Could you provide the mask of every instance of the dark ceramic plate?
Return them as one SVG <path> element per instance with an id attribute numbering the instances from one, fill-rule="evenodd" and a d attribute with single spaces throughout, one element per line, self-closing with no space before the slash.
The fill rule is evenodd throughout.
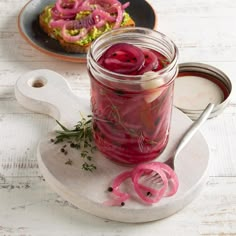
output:
<path id="1" fill-rule="evenodd" d="M 86 62 L 86 54 L 78 54 L 68 53 L 64 51 L 60 45 L 56 40 L 51 38 L 41 30 L 40 26 L 38 21 L 39 15 L 46 5 L 52 4 L 56 0 L 31 0 L 24 6 L 20 13 L 18 17 L 18 27 L 21 34 L 25 40 L 35 48 L 42 52 L 46 54 L 63 60 L 75 62 Z M 157 21 L 155 12 L 152 7 L 144 0 L 129 0 L 130 5 L 127 9 L 127 11 L 135 21 L 137 27 L 144 27 L 154 29 L 156 28 L 156 23 Z M 127 2 L 127 0 L 120 0 L 122 3 Z"/>

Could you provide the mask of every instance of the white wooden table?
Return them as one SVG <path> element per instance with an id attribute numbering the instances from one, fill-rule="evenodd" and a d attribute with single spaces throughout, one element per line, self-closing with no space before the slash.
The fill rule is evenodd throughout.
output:
<path id="1" fill-rule="evenodd" d="M 0 142 L 0 235 L 94 235 L 98 236 L 107 235 L 111 236 L 160 235 L 236 235 L 236 128 L 236 94 L 233 90 L 231 102 L 222 114 L 215 118 L 210 120 L 203 126 L 202 131 L 208 142 L 211 153 L 211 159 L 209 171 L 209 179 L 203 191 L 193 202 L 178 213 L 164 220 L 143 224 L 124 224 L 98 218 L 90 215 L 76 208 L 53 192 L 41 176 L 36 159 L 36 149 L 38 142 L 55 124 L 54 120 L 44 115 L 36 114 L 25 109 L 18 104 L 14 95 L 14 85 L 19 76 L 30 70 L 43 68 L 53 70 L 65 76 L 76 94 L 81 93 L 85 94 L 89 92 L 89 82 L 85 65 L 60 61 L 45 55 L 35 50 L 20 37 L 17 28 L 17 16 L 20 10 L 27 0 L 6 0 L 0 2 Z M 228 0 L 152 0 L 152 4 L 158 13 L 158 29 L 172 38 L 179 48 L 180 52 L 180 62 L 194 61 L 206 63 L 217 67 L 225 72 L 231 79 L 235 87 L 236 63 L 236 35 L 234 27 L 236 20 L 236 1 Z"/>

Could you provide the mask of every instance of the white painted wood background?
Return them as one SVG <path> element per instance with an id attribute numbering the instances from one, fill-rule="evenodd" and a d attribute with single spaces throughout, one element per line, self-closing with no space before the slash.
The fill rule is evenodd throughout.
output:
<path id="1" fill-rule="evenodd" d="M 202 193 L 193 202 L 180 212 L 164 220 L 145 224 L 126 224 L 109 221 L 95 217 L 81 211 L 62 199 L 50 189 L 43 179 L 39 171 L 36 159 L 36 149 L 39 139 L 45 135 L 55 124 L 54 120 L 46 116 L 30 112 L 17 104 L 14 94 L 14 85 L 18 77 L 29 70 L 45 68 L 53 70 L 65 76 L 76 94 L 89 92 L 89 83 L 85 65 L 60 61 L 47 56 L 35 50 L 20 37 L 17 28 L 17 16 L 20 10 L 27 0 L 0 0 L 0 235 L 54 235 L 105 236 L 168 235 L 236 235 L 236 94 L 233 90 L 231 102 L 221 115 L 207 122 L 202 129 L 210 147 L 211 155 L 211 161 L 209 171 L 209 180 Z M 158 29 L 172 38 L 180 48 L 180 62 L 194 61 L 206 63 L 217 67 L 224 71 L 231 79 L 235 88 L 236 72 L 236 32 L 235 28 L 236 16 L 236 0 L 151 0 L 153 5 L 158 14 Z"/>

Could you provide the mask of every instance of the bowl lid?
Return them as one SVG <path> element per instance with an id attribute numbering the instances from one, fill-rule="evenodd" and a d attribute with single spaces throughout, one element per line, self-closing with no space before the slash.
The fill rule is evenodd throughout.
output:
<path id="1" fill-rule="evenodd" d="M 209 118 L 211 118 L 221 113 L 228 103 L 229 101 L 232 88 L 231 82 L 227 75 L 220 70 L 212 66 L 206 64 L 200 63 L 184 63 L 179 65 L 179 72 L 175 81 L 174 98 L 174 105 L 185 113 L 193 120 L 197 119 L 202 112 L 209 103 L 215 104 L 215 106 Z"/>

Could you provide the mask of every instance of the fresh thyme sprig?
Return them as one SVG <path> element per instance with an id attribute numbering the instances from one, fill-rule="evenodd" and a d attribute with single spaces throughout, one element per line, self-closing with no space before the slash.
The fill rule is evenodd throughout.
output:
<path id="1" fill-rule="evenodd" d="M 71 148 L 75 148 L 80 150 L 81 154 L 81 158 L 83 158 L 84 162 L 82 165 L 82 169 L 86 170 L 87 171 L 91 171 L 91 172 L 96 169 L 96 167 L 93 163 L 89 163 L 92 161 L 92 155 L 94 152 L 96 148 L 94 144 L 93 144 L 92 123 L 92 116 L 90 115 L 87 116 L 87 119 L 81 115 L 81 120 L 75 125 L 74 129 L 69 129 L 63 125 L 58 121 L 56 121 L 59 126 L 60 126 L 62 130 L 58 130 L 56 131 L 57 135 L 54 141 L 55 144 L 60 143 L 66 141 L 69 143 Z"/>

